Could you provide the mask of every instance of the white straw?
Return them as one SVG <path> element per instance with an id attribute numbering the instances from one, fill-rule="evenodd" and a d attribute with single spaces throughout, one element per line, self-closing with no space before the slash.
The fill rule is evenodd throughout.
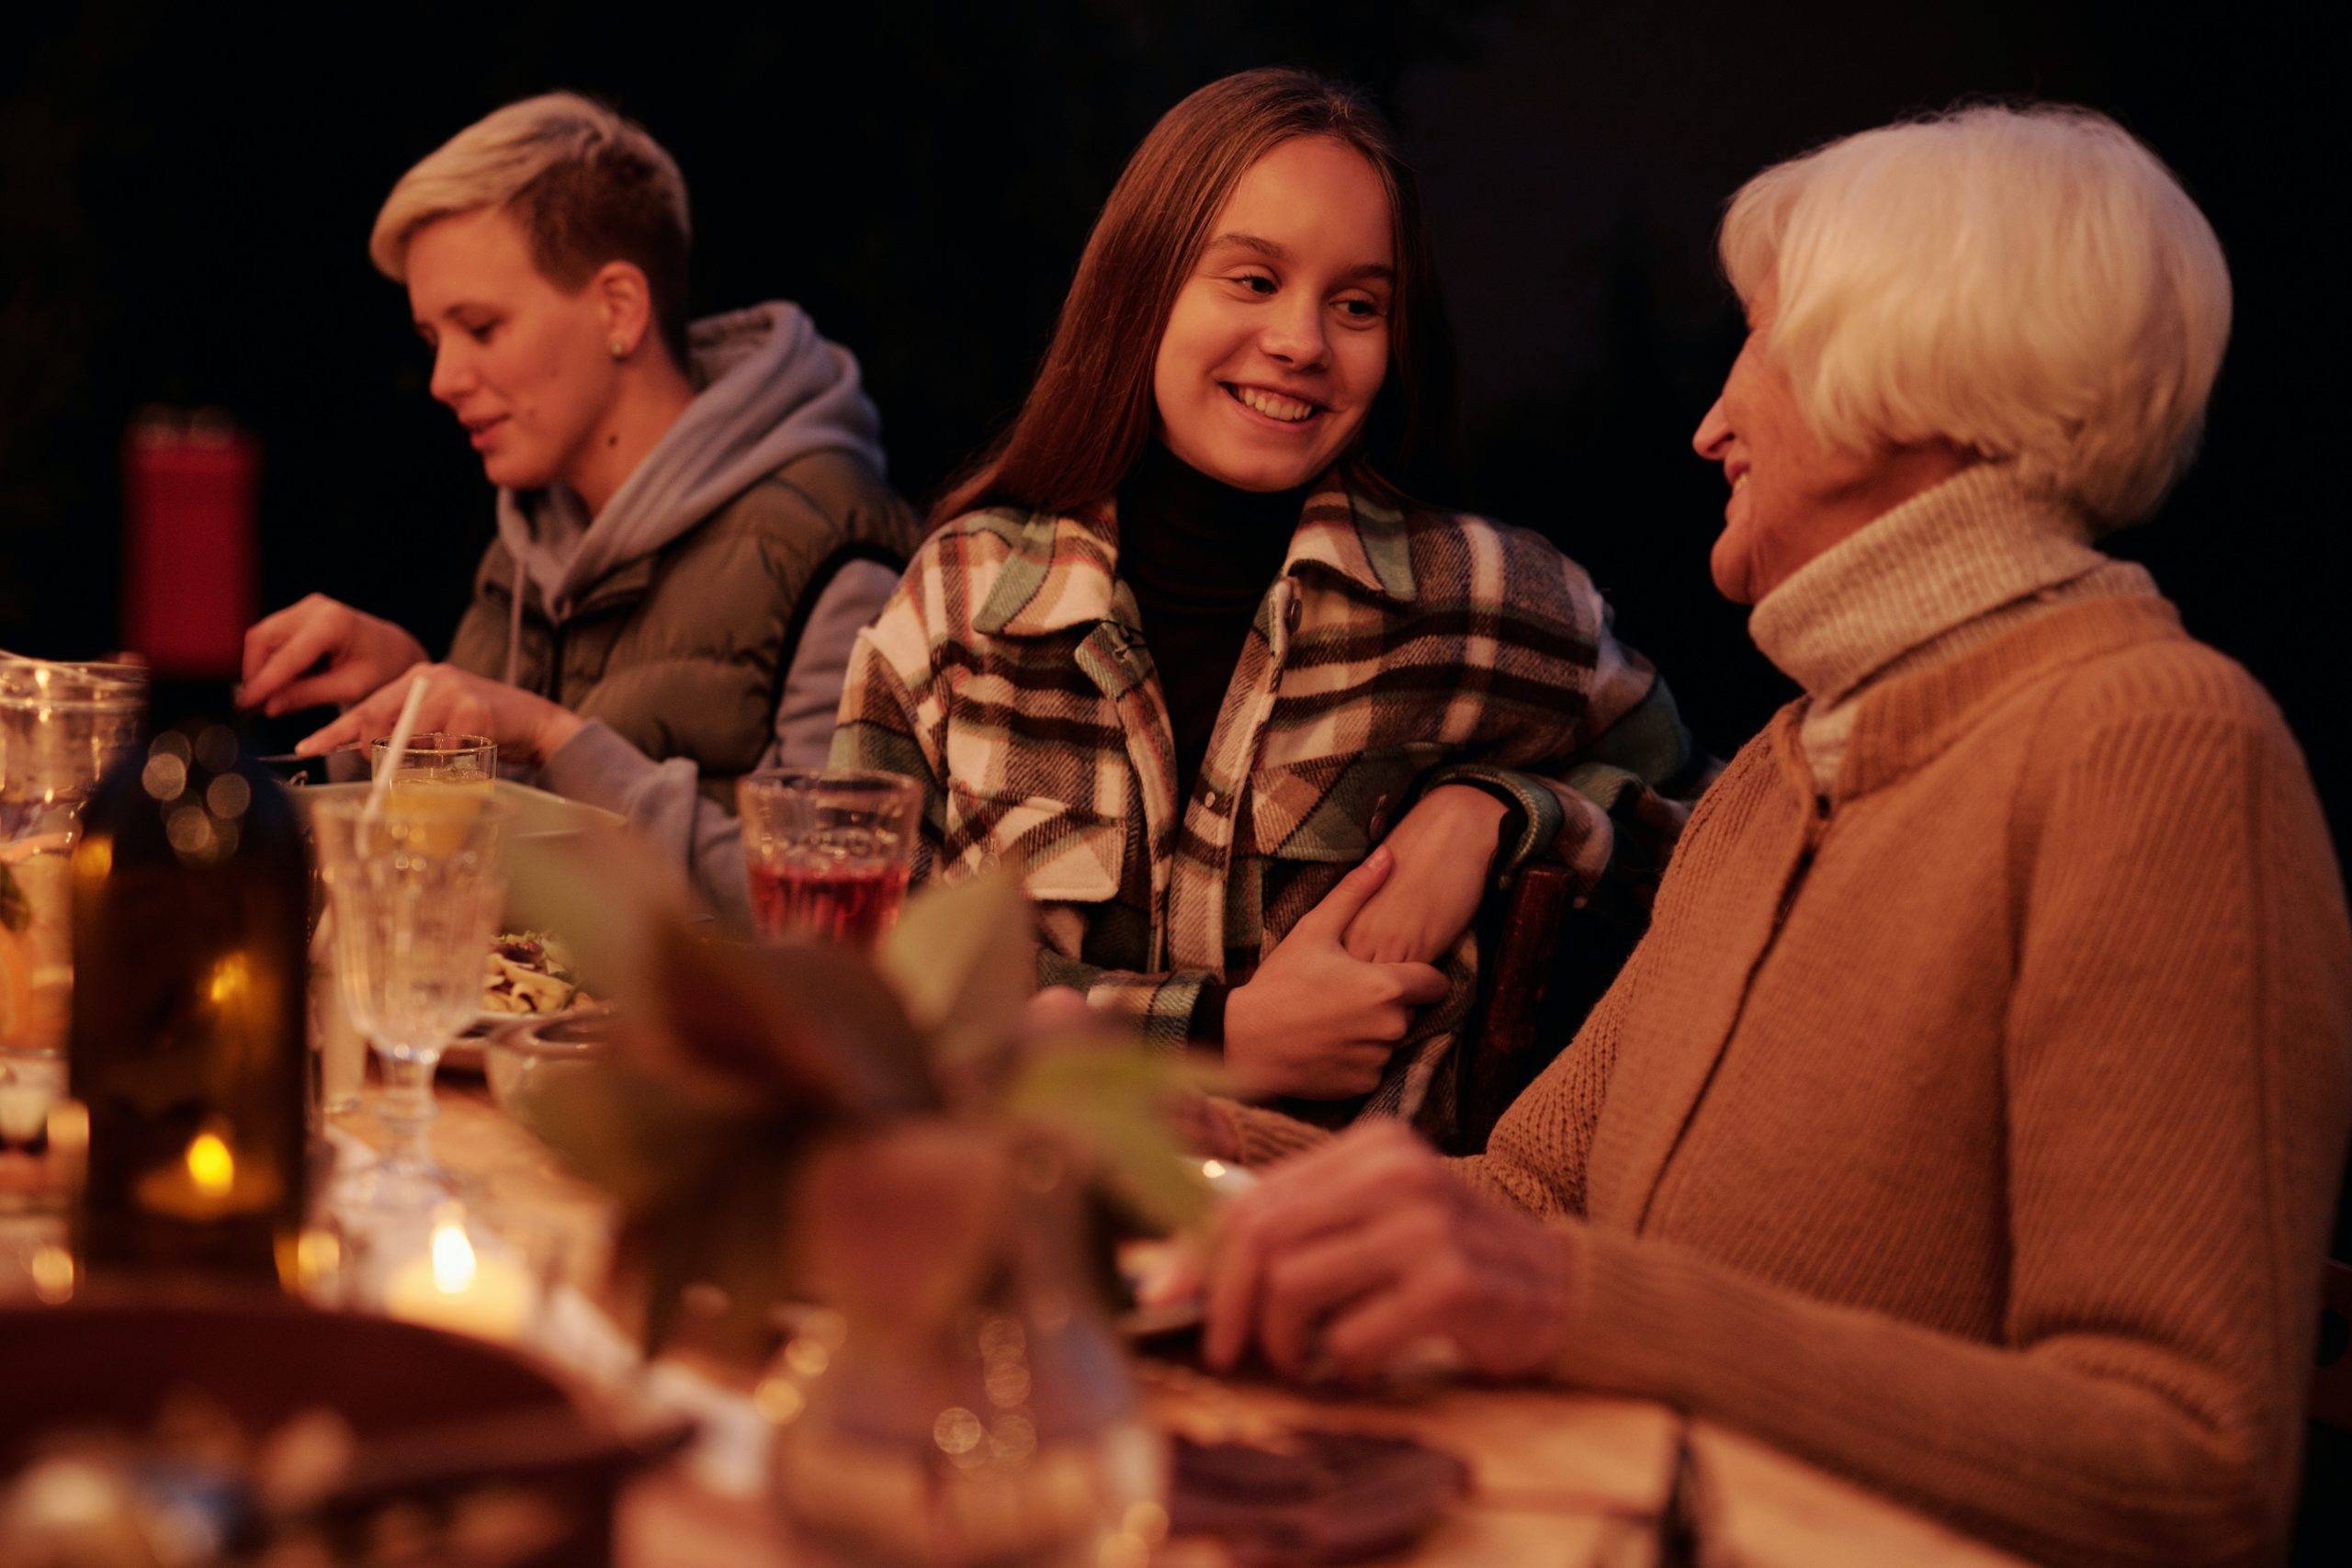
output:
<path id="1" fill-rule="evenodd" d="M 390 737 L 385 754 L 373 780 L 368 805 L 363 815 L 364 819 L 372 820 L 380 814 L 390 784 L 404 756 L 416 718 L 429 684 L 429 676 L 421 672 L 413 682 Z"/>

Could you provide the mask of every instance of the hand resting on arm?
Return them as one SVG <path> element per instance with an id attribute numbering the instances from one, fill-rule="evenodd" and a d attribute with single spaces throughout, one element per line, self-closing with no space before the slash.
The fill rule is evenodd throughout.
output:
<path id="1" fill-rule="evenodd" d="M 1431 964 L 1454 945 L 1477 914 L 1498 845 L 1498 829 L 1507 809 L 1502 802 L 1479 788 L 1449 784 L 1434 789 L 1416 804 L 1382 843 L 1395 860 L 1396 869 L 1347 927 L 1342 945 L 1355 957 L 1371 962 Z"/>
<path id="2" fill-rule="evenodd" d="M 1276 946 L 1250 979 L 1229 993 L 1226 1005 L 1225 1055 L 1234 1091 L 1246 1097 L 1284 1095 L 1325 1099 L 1345 1099 L 1375 1089 L 1390 1055 L 1409 1031 L 1413 1010 L 1443 998 L 1449 987 L 1443 975 L 1425 962 L 1369 962 L 1352 955 L 1342 943 L 1348 926 L 1393 874 L 1395 856 L 1383 846 L 1345 876 Z"/>

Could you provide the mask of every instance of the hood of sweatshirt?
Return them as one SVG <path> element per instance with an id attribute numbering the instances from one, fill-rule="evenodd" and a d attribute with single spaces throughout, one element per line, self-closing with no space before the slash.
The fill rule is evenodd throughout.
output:
<path id="1" fill-rule="evenodd" d="M 497 499 L 498 534 L 517 564 L 515 613 L 518 626 L 523 576 L 537 583 L 550 617 L 560 623 L 594 587 L 616 570 L 663 547 L 782 465 L 814 451 L 844 448 L 884 469 L 878 412 L 864 391 L 855 356 L 819 333 L 806 312 L 790 302 L 774 301 L 694 322 L 689 331 L 689 377 L 697 392 L 693 400 L 593 519 L 577 496 L 560 485 L 522 493 L 501 488 Z"/>

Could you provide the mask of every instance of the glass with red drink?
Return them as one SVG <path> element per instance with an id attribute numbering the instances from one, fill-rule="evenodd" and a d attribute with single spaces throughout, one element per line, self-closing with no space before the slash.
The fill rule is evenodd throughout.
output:
<path id="1" fill-rule="evenodd" d="M 880 771 L 763 770 L 740 781 L 739 797 L 747 876 L 754 919 L 763 936 L 818 938 L 861 947 L 872 945 L 894 922 L 906 892 L 921 819 L 922 791 L 915 780 Z"/>

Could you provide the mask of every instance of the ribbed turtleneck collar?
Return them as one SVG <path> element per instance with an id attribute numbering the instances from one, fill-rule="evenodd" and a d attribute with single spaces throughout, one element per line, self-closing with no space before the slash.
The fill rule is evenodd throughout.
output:
<path id="1" fill-rule="evenodd" d="M 1906 653 L 1997 608 L 2085 575 L 2110 560 L 2089 544 L 2090 527 L 2078 514 L 2056 502 L 2029 494 L 2007 467 L 1982 463 L 1904 502 L 1810 561 L 1757 604 L 1748 628 L 1758 649 L 1821 706 L 1837 702 Z"/>
<path id="2" fill-rule="evenodd" d="M 1301 517 L 1306 489 L 1265 493 L 1242 491 L 1218 481 L 1184 464 L 1155 438 L 1117 492 L 1117 572 L 1141 595 L 1201 608 L 1243 606 L 1253 610 L 1280 570 Z"/>

